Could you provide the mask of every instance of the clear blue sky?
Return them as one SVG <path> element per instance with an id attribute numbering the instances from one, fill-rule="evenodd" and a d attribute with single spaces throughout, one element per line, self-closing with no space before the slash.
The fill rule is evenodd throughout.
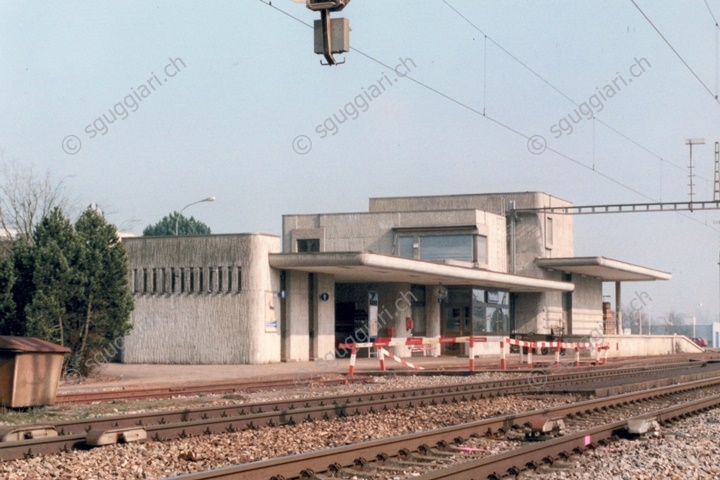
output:
<path id="1" fill-rule="evenodd" d="M 192 206 L 185 212 L 209 224 L 215 232 L 280 232 L 282 213 L 366 211 L 368 197 L 540 190 L 571 201 L 578 205 L 688 199 L 686 138 L 705 137 L 707 144 L 694 150 L 697 200 L 712 199 L 713 143 L 720 138 L 720 105 L 713 97 L 717 91 L 716 26 L 703 0 L 636 2 L 711 91 L 707 91 L 664 42 L 631 2 L 420 0 L 409 1 L 353 0 L 339 16 L 350 18 L 352 52 L 342 55 L 348 62 L 340 67 L 321 67 L 312 49 L 312 30 L 279 10 L 310 24 L 318 15 L 288 0 L 273 0 L 272 8 L 258 0 L 202 2 L 0 2 L 0 146 L 6 159 L 33 165 L 65 180 L 84 205 L 96 201 L 108 214 L 109 220 L 139 233 L 144 226 L 193 201 L 215 194 L 219 201 Z M 671 282 L 626 284 L 626 300 L 636 291 L 648 293 L 655 316 L 671 309 L 709 319 L 718 312 L 718 232 L 712 222 L 720 219 L 720 212 L 576 216 L 575 255 L 602 255 L 673 272 Z M 593 102 L 597 121 L 582 119 L 569 135 L 558 123 L 578 108 L 545 81 L 578 103 Z M 626 82 L 635 60 L 645 59 L 645 70 L 597 107 L 597 96 L 621 74 Z M 542 135 L 550 149 L 539 155 L 529 152 L 527 136 Z M 344 108 L 352 114 L 331 136 L 326 120 Z M 293 151 L 293 140 L 306 134 L 313 146 L 304 156 Z M 412 79 L 398 77 L 391 68 L 406 58 Z M 113 108 L 120 114 L 112 124 L 96 120 Z M 720 0 L 707 0 L 715 16 L 720 18 Z M 82 147 L 74 156 L 63 152 L 63 141 L 70 135 L 66 148 Z M 371 102 L 363 101 L 385 76 L 379 91 Z M 545 82 L 513 59 L 504 49 L 535 71 Z"/>

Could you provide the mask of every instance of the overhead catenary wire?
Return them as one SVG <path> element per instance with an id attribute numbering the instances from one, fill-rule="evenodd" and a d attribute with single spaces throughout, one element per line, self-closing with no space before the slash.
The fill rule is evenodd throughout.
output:
<path id="1" fill-rule="evenodd" d="M 706 4 L 707 9 L 713 20 L 715 24 L 716 28 L 720 28 L 720 26 L 718 26 L 718 22 L 713 13 L 707 1 L 708 0 L 704 0 L 705 6 Z"/>
<path id="2" fill-rule="evenodd" d="M 531 143 L 532 137 L 525 134 L 505 123 L 486 114 L 487 113 L 470 106 L 465 103 L 450 96 L 433 87 L 413 78 L 408 72 L 402 77 L 434 93 L 439 96 L 488 120 L 500 127 L 517 135 Z M 549 146 L 545 146 L 545 149 L 554 153 L 564 159 L 573 163 L 578 166 L 598 175 L 612 183 L 647 200 L 656 202 L 656 199 L 616 179 L 609 175 L 604 173 L 590 165 L 588 165 L 573 157 Z M 310 28 L 314 26 L 273 5 L 270 0 L 258 0 L 263 4 L 267 5 L 302 24 Z M 363 52 L 355 47 L 349 49 L 363 56 L 369 60 L 390 70 L 394 69 L 393 67 L 370 55 Z M 702 225 L 709 226 L 705 223 L 688 215 L 680 214 Z M 570 98 L 558 90 L 558 92 L 572 102 Z M 543 79 L 548 85 L 557 90 L 557 89 L 548 82 Z M 489 40 L 502 48 L 489 37 Z"/>
<path id="3" fill-rule="evenodd" d="M 442 0 L 446 5 L 476 30 L 481 33 L 502 51 L 556 92 L 576 107 L 580 107 L 580 104 L 573 99 L 512 53 L 489 36 L 481 29 L 476 25 L 461 12 L 446 0 Z M 614 127 L 593 115 L 598 122 L 613 132 L 661 161 L 664 161 L 670 165 L 682 171 L 685 171 L 685 167 L 666 159 L 618 130 Z"/>
<path id="4" fill-rule="evenodd" d="M 446 0 L 442 0 L 446 5 L 476 30 L 482 34 L 500 49 L 543 82 L 571 103 L 577 107 L 581 106 L 580 105 L 524 62 L 490 37 L 481 29 L 477 26 Z M 604 126 L 618 135 L 655 157 L 659 160 L 660 174 L 660 202 L 662 199 L 662 178 L 663 162 L 685 172 L 685 167 L 674 163 L 653 152 L 647 148 L 617 129 L 593 115 L 593 120 L 596 120 Z M 595 171 L 595 126 L 593 122 L 593 161 L 592 170 Z M 716 84 L 718 76 L 717 73 L 718 66 L 717 62 L 718 56 L 717 27 L 716 29 Z M 685 217 L 703 223 L 685 214 L 680 213 Z M 707 177 L 697 175 L 697 177 L 708 181 Z M 718 28 L 717 22 L 711 11 L 710 13 Z M 710 10 L 709 6 L 705 0 L 708 10 Z"/>
<path id="5" fill-rule="evenodd" d="M 715 25 L 715 95 L 718 96 L 718 57 L 720 53 L 719 50 L 719 42 L 720 26 L 707 1 L 708 0 L 704 0 L 705 5 Z"/>
<path id="6" fill-rule="evenodd" d="M 716 102 L 720 103 L 718 96 L 714 94 L 708 86 L 702 80 L 679 53 L 672 45 L 643 11 L 637 4 L 634 0 L 630 0 L 631 2 L 637 9 L 646 20 L 653 28 L 667 45 L 690 72 L 703 87 L 713 98 Z"/>

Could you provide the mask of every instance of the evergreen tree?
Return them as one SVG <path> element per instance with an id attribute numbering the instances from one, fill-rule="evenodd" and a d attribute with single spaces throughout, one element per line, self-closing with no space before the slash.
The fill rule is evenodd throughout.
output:
<path id="1" fill-rule="evenodd" d="M 72 348 L 67 341 L 69 317 L 71 313 L 68 308 L 79 285 L 79 274 L 77 267 L 81 245 L 69 220 L 65 217 L 60 209 L 56 208 L 40 222 L 33 233 L 33 256 L 32 282 L 35 290 L 31 301 L 25 310 L 27 317 L 26 327 L 28 335 L 39 338 Z"/>
<path id="2" fill-rule="evenodd" d="M 211 234 L 211 230 L 209 226 L 197 220 L 192 217 L 188 218 L 177 212 L 173 212 L 162 219 L 157 223 L 153 225 L 148 225 L 143 231 L 143 236 L 174 236 L 176 233 L 176 224 L 177 226 L 177 235 L 207 235 Z"/>
<path id="3" fill-rule="evenodd" d="M 88 368 L 88 360 L 101 352 L 104 359 L 108 361 L 117 353 L 118 339 L 124 337 L 131 328 L 129 317 L 134 305 L 127 278 L 127 256 L 124 246 L 118 238 L 116 229 L 112 224 L 107 224 L 102 216 L 94 210 L 86 210 L 76 223 L 75 227 L 78 239 L 82 246 L 77 264 L 81 287 L 74 299 L 72 324 L 73 330 L 73 343 L 71 347 L 79 362 L 78 370 L 84 374 Z"/>
<path id="4" fill-rule="evenodd" d="M 22 325 L 18 324 L 16 312 L 16 305 L 13 296 L 13 289 L 15 282 L 15 274 L 12 256 L 8 255 L 0 258 L 0 335 L 16 335 L 24 333 Z"/>
<path id="5" fill-rule="evenodd" d="M 3 319 L 0 329 L 0 335 L 6 335 L 23 336 L 27 335 L 27 326 L 26 307 L 31 303 L 35 290 L 33 279 L 34 265 L 34 249 L 25 237 L 21 237 L 12 243 L 5 258 L 10 264 L 13 270 L 13 283 L 11 288 L 14 311 L 10 313 Z"/>
<path id="6" fill-rule="evenodd" d="M 32 297 L 26 308 L 26 334 L 69 347 L 71 352 L 63 368 L 72 368 L 84 376 L 96 365 L 111 360 L 120 347 L 122 338 L 132 327 L 128 319 L 134 305 L 127 280 L 127 255 L 114 226 L 107 223 L 99 213 L 93 210 L 86 210 L 73 227 L 59 209 L 55 210 L 38 225 L 33 235 L 31 280 L 33 292 Z M 93 364 L 92 358 L 101 359 Z"/>

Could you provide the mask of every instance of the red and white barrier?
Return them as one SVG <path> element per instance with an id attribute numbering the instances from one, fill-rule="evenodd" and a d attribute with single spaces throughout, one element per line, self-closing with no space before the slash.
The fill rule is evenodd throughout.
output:
<path id="1" fill-rule="evenodd" d="M 350 364 L 347 376 L 353 377 L 358 348 L 377 348 L 381 371 L 386 371 L 385 356 L 389 357 L 407 367 L 419 370 L 424 369 L 406 361 L 389 352 L 385 347 L 394 346 L 411 346 L 462 343 L 468 343 L 469 369 L 470 373 L 475 371 L 475 343 L 480 342 L 487 342 L 487 337 L 467 336 L 463 337 L 422 337 L 392 338 L 382 337 L 370 342 L 339 344 L 337 348 L 351 349 Z M 502 337 L 500 337 L 500 370 L 506 370 L 508 349 L 511 344 L 520 347 L 520 363 L 523 363 L 523 348 L 528 348 L 527 367 L 531 369 L 533 365 L 533 351 L 538 348 L 553 348 L 555 352 L 554 365 L 560 365 L 560 355 L 562 350 L 574 350 L 575 354 L 573 365 L 580 366 L 580 350 L 587 349 L 594 349 L 596 353 L 596 365 L 603 365 L 607 363 L 609 344 L 599 345 L 588 342 L 533 342 Z M 601 353 L 604 349 L 604 353 L 601 360 Z"/>
<path id="2" fill-rule="evenodd" d="M 551 348 L 555 350 L 555 354 L 554 365 L 560 365 L 560 354 L 563 349 L 571 349 L 575 351 L 574 366 L 580 366 L 580 349 L 596 349 L 596 364 L 599 364 L 599 351 L 605 349 L 609 349 L 609 346 L 603 346 L 599 347 L 589 342 L 532 342 L 504 337 L 500 342 L 501 352 L 500 367 L 502 371 L 507 369 L 505 345 L 514 345 L 520 347 L 520 363 L 523 363 L 523 348 L 528 348 L 527 363 L 527 367 L 532 369 L 532 359 L 533 351 L 538 348 Z M 607 359 L 607 351 L 604 360 L 603 364 L 605 364 Z"/>
<path id="3" fill-rule="evenodd" d="M 410 368 L 417 370 L 424 370 L 424 367 L 417 366 L 396 356 L 383 348 L 380 348 L 378 351 L 379 355 L 385 355 L 399 363 Z M 384 359 L 381 365 L 381 370 L 385 371 Z"/>
<path id="4" fill-rule="evenodd" d="M 500 342 L 501 358 L 501 360 L 500 365 L 502 370 L 506 370 L 506 347 L 505 338 L 502 338 Z"/>
<path id="5" fill-rule="evenodd" d="M 596 365 L 604 365 L 607 363 L 607 359 L 610 347 L 610 345 L 609 344 L 605 344 L 601 346 L 597 346 L 596 351 Z M 601 361 L 600 357 L 600 351 L 603 351 L 603 349 L 605 353 Z"/>
<path id="6" fill-rule="evenodd" d="M 357 350 L 355 346 L 353 344 L 351 347 L 351 352 L 349 369 L 348 374 L 351 378 L 353 376 L 354 372 L 356 358 L 357 354 Z"/>
<path id="7" fill-rule="evenodd" d="M 381 371 L 385 371 L 385 363 L 384 356 L 386 355 L 395 360 L 397 360 L 404 365 L 408 366 L 413 365 L 408 362 L 402 361 L 382 347 L 392 346 L 407 346 L 430 345 L 457 343 L 469 343 L 469 371 L 474 372 L 474 348 L 476 342 L 487 342 L 487 337 L 469 336 L 463 337 L 394 337 L 390 338 L 386 337 L 380 337 L 372 342 L 353 343 L 345 344 L 339 344 L 337 348 L 351 349 L 350 366 L 348 372 L 348 376 L 353 376 L 356 358 L 357 348 L 377 348 Z"/>
<path id="8" fill-rule="evenodd" d="M 520 346 L 521 362 L 522 364 L 523 347 L 528 347 L 528 357 L 527 364 L 528 368 L 532 368 L 532 352 L 535 347 L 533 342 L 531 342 L 504 337 L 501 342 L 501 362 L 500 367 L 503 371 L 507 369 L 505 360 L 504 355 L 504 344 L 511 345 Z"/>

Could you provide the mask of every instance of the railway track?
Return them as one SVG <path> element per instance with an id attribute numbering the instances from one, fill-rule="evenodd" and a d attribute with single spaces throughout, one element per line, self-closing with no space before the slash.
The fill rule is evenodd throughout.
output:
<path id="1" fill-rule="evenodd" d="M 279 379 L 253 382 L 239 382 L 184 386 L 176 386 L 144 388 L 118 389 L 101 391 L 69 392 L 59 393 L 56 398 L 56 405 L 80 404 L 105 401 L 156 398 L 170 398 L 180 396 L 189 396 L 201 394 L 231 394 L 241 392 L 252 392 L 276 388 L 290 388 L 296 385 L 292 379 Z M 327 386 L 368 383 L 368 379 L 361 377 L 326 379 L 313 381 L 313 385 L 320 386 Z"/>
<path id="2" fill-rule="evenodd" d="M 67 405 L 119 400 L 129 400 L 155 398 L 170 398 L 180 396 L 189 396 L 201 394 L 232 394 L 246 392 L 252 392 L 276 388 L 288 388 L 297 387 L 297 383 L 290 379 L 278 379 L 259 382 L 239 382 L 184 386 L 178 386 L 126 389 L 117 389 L 101 391 L 59 392 L 56 398 L 56 405 Z M 699 362 L 688 361 L 650 366 L 642 365 L 623 368 L 613 368 L 614 371 L 631 373 L 636 372 L 647 372 L 676 369 L 691 368 Z M 355 374 L 356 376 L 313 381 L 312 386 L 329 386 L 361 383 L 366 383 L 370 380 L 364 376 Z M 585 368 L 581 367 L 573 367 L 573 372 L 565 375 L 573 375 L 577 378 L 585 377 L 590 378 L 600 372 L 605 372 L 613 367 L 606 366 Z M 420 373 L 427 375 L 453 374 L 453 371 L 437 371 L 425 370 Z M 531 371 L 538 372 L 551 372 L 553 368 L 547 368 L 539 365 Z M 528 371 L 524 366 L 518 369 L 508 371 L 508 373 L 516 373 Z M 385 375 L 407 374 L 408 372 L 381 372 Z M 414 374 L 419 372 L 409 372 Z"/>
<path id="3" fill-rule="evenodd" d="M 625 435 L 639 423 L 654 421 L 661 423 L 720 406 L 720 386 L 716 380 L 704 380 L 588 401 L 519 414 L 502 416 L 438 429 L 280 458 L 174 477 L 175 480 L 212 480 L 221 479 L 244 480 L 271 480 L 347 478 L 378 479 L 386 478 L 445 479 L 493 479 L 516 475 L 522 471 L 593 448 L 620 435 Z M 527 431 L 538 433 L 549 419 L 557 424 L 557 419 L 564 419 L 573 431 L 547 440 L 530 443 L 517 439 L 517 435 L 533 438 Z M 495 442 L 505 442 L 511 432 L 516 432 L 516 438 L 506 451 L 493 455 L 485 454 L 486 449 L 474 445 L 474 440 L 491 439 Z M 593 427 L 582 426 L 588 422 L 594 423 Z M 551 436 L 547 431 L 539 435 Z"/>
<path id="4" fill-rule="evenodd" d="M 313 398 L 216 406 L 58 422 L 36 425 L 17 426 L 0 432 L 0 439 L 7 437 L 6 441 L 0 442 L 0 460 L 8 460 L 77 449 L 88 448 L 88 436 L 110 431 L 111 443 L 144 439 L 139 434 L 155 440 L 165 440 L 301 422 L 348 416 L 391 409 L 428 405 L 447 404 L 496 396 L 539 391 L 528 382 L 528 376 L 513 379 L 467 383 L 461 385 L 392 390 L 372 393 L 317 397 Z M 634 377 L 665 371 L 682 372 L 689 364 L 670 364 L 662 366 L 581 372 L 548 376 L 545 386 L 561 388 L 593 381 Z M 711 381 L 720 382 L 720 377 Z"/>

